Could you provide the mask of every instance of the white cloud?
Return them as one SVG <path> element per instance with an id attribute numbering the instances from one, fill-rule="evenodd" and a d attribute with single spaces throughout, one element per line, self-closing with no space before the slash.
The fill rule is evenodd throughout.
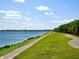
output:
<path id="1" fill-rule="evenodd" d="M 14 12 L 21 13 L 19 11 L 15 10 L 16 11 L 12 10 L 0 10 L 0 13 L 16 13 Z"/>
<path id="2" fill-rule="evenodd" d="M 25 22 L 23 21 L 27 22 L 25 21 L 31 21 L 32 19 L 24 15 L 21 14 L 23 13 L 17 10 L 10 10 L 6 11 L 4 10 L 0 10 L 0 13 L 3 13 L 2 18 L 6 20 L 4 21 L 8 23 L 9 22 L 20 22 L 18 21 Z"/>
<path id="3" fill-rule="evenodd" d="M 32 16 L 31 18 L 24 15 L 24 13 L 23 15 L 21 11 L 15 10 L 0 10 L 0 13 L 4 13 L 3 14 L 2 16 L 5 18 L 1 20 L 4 20 L 3 24 L 0 26 L 0 29 L 6 30 L 7 29 L 12 29 L 10 30 L 14 29 L 18 30 L 29 29 L 33 30 L 34 29 L 40 30 L 41 28 L 41 30 L 46 29 L 53 28 L 48 25 L 50 24 L 46 24 L 45 22 L 45 24 L 40 22 L 39 20 L 37 21 L 38 20 L 34 21 L 33 20 Z M 39 15 L 39 17 L 44 17 L 43 16 L 43 15 Z M 49 14 L 51 15 L 53 13 L 50 12 Z M 37 18 L 38 18 L 38 17 L 34 16 Z"/>
<path id="4" fill-rule="evenodd" d="M 47 6 L 39 5 L 41 6 L 36 7 L 37 10 L 42 11 L 47 11 L 51 9 Z"/>
<path id="5" fill-rule="evenodd" d="M 53 20 L 49 22 L 56 23 L 62 23 L 62 21 L 58 20 Z"/>
<path id="6" fill-rule="evenodd" d="M 21 12 L 17 11 L 4 11 L 6 12 L 4 16 L 5 19 L 20 19 L 22 17 Z"/>
<path id="7" fill-rule="evenodd" d="M 17 11 L 11 10 L 6 11 L 4 10 L 0 10 L 0 12 L 4 14 L 3 18 L 8 19 L 20 19 L 22 17 L 21 12 L 16 10 Z"/>
<path id="8" fill-rule="evenodd" d="M 54 16 L 54 13 L 52 12 L 45 12 L 43 13 L 47 16 Z"/>
<path id="9" fill-rule="evenodd" d="M 28 17 L 24 16 L 21 18 L 27 21 L 31 21 L 32 19 Z"/>
<path id="10" fill-rule="evenodd" d="M 47 26 L 45 24 L 41 23 L 39 23 L 27 22 L 27 27 L 28 31 L 29 29 L 33 30 L 32 29 L 42 30 L 47 28 Z"/>
<path id="11" fill-rule="evenodd" d="M 24 0 L 12 0 L 15 2 L 24 3 L 26 1 Z"/>
<path id="12" fill-rule="evenodd" d="M 6 11 L 2 10 L 0 10 L 0 13 L 6 13 Z"/>
<path id="13" fill-rule="evenodd" d="M 48 12 L 44 12 L 45 15 L 48 16 L 49 16 L 49 13 Z"/>
<path id="14" fill-rule="evenodd" d="M 51 20 L 50 22 L 55 24 L 55 23 L 59 25 L 60 23 L 60 25 L 63 24 L 68 23 L 74 20 L 75 19 L 65 19 L 61 20 Z"/>
<path id="15" fill-rule="evenodd" d="M 46 25 L 42 23 L 37 23 L 31 22 L 27 22 L 15 23 L 10 23 L 12 22 L 3 24 L 3 26 L 0 26 L 0 29 L 6 30 L 7 29 L 14 30 L 12 29 L 21 30 L 25 30 L 23 29 L 32 30 L 36 30 L 34 29 L 39 30 L 41 30 L 48 29 L 48 25 Z"/>
<path id="16" fill-rule="evenodd" d="M 18 11 L 11 10 L 5 11 L 7 10 L 0 10 L 0 13 L 2 13 L 4 18 L 3 17 L 4 22 L 3 23 L 0 27 L 0 29 L 7 30 L 5 29 L 10 29 L 10 30 L 14 29 L 18 30 L 29 29 L 33 30 L 34 29 L 38 29 L 36 30 L 48 28 L 48 26 L 43 24 L 44 23 L 40 23 L 35 21 L 33 23 L 33 18 L 30 18 L 24 15 L 22 15 L 22 12 Z"/>
<path id="17" fill-rule="evenodd" d="M 50 15 L 54 15 L 54 13 L 52 12 L 50 12 Z"/>
<path id="18" fill-rule="evenodd" d="M 67 18 L 63 20 L 65 22 L 63 23 L 68 23 L 74 20 L 75 19 L 69 19 Z"/>

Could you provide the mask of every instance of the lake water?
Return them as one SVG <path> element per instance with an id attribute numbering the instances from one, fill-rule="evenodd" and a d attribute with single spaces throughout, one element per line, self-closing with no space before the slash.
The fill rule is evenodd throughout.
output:
<path id="1" fill-rule="evenodd" d="M 0 31 L 0 47 L 2 47 L 6 45 L 17 43 L 21 42 L 29 38 L 37 36 L 47 32 L 48 31 Z"/>

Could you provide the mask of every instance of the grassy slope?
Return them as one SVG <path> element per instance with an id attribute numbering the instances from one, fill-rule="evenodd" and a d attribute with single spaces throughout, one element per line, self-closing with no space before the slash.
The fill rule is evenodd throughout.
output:
<path id="1" fill-rule="evenodd" d="M 0 56 L 2 56 L 16 49 L 29 43 L 38 38 L 42 36 L 43 35 L 39 36 L 38 36 L 34 38 L 29 38 L 31 39 L 26 40 L 23 42 L 16 44 L 13 46 L 6 48 L 0 48 Z"/>
<path id="2" fill-rule="evenodd" d="M 19 55 L 14 58 L 15 59 L 79 59 L 79 49 L 77 49 L 73 48 L 68 45 L 68 41 L 72 39 L 66 37 L 63 33 L 55 33 L 51 32 L 51 34 L 46 37 L 35 45 L 29 48 Z"/>

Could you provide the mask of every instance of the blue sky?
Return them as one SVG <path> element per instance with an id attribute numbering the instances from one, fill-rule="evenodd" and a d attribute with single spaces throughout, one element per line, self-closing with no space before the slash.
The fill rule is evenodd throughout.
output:
<path id="1" fill-rule="evenodd" d="M 0 30 L 5 30 L 9 29 L 10 30 L 14 29 L 19 30 L 27 29 L 30 30 L 28 29 L 34 30 L 34 29 L 38 30 L 41 29 L 39 30 L 48 29 L 52 29 L 59 26 L 59 25 L 73 21 L 74 19 L 78 19 L 79 17 L 79 0 L 0 0 Z"/>

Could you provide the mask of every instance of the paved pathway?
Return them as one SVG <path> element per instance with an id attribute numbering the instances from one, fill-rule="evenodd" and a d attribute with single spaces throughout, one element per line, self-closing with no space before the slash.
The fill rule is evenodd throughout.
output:
<path id="1" fill-rule="evenodd" d="M 68 44 L 74 48 L 79 48 L 79 38 L 76 37 L 70 34 L 66 34 L 66 36 L 71 38 L 73 39 L 69 41 Z"/>

